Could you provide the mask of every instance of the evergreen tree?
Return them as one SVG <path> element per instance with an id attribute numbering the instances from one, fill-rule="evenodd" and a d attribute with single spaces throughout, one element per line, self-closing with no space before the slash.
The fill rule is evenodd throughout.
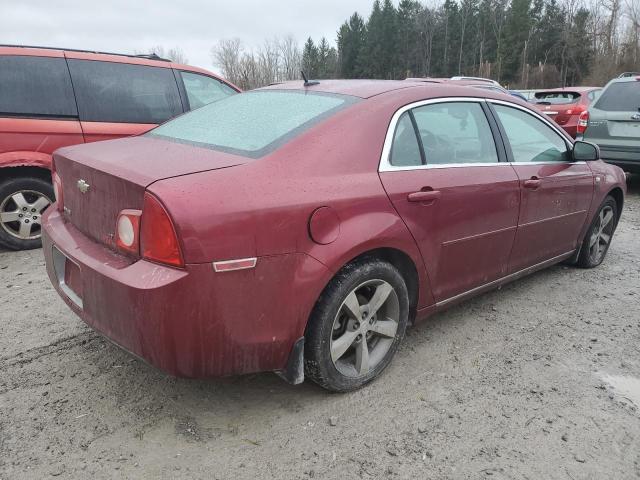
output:
<path id="1" fill-rule="evenodd" d="M 343 78 L 356 78 L 361 75 L 361 71 L 359 67 L 359 60 L 364 43 L 365 31 L 365 27 L 364 20 L 360 17 L 358 13 L 355 13 L 339 28 L 337 37 L 339 70 L 340 74 Z"/>
<path id="2" fill-rule="evenodd" d="M 309 37 L 305 43 L 303 50 L 302 61 L 302 67 L 304 72 L 309 79 L 318 77 L 319 69 L 319 54 L 318 49 L 315 45 L 311 37 Z"/>

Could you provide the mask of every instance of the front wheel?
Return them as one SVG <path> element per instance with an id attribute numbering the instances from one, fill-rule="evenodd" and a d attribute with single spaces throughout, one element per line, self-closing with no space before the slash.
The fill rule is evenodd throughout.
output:
<path id="1" fill-rule="evenodd" d="M 615 230 L 618 217 L 617 204 L 613 197 L 607 196 L 595 216 L 589 229 L 584 238 L 577 264 L 581 267 L 586 268 L 594 268 L 602 263 L 608 250 Z"/>
<path id="2" fill-rule="evenodd" d="M 21 178 L 11 178 L 0 183 L 0 245 L 13 250 L 33 249 L 41 246 L 41 217 L 44 211 L 52 202 L 54 195 L 52 185 L 45 180 L 35 177 L 25 177 Z"/>
<path id="3" fill-rule="evenodd" d="M 305 375 L 326 389 L 343 392 L 357 389 L 379 376 L 392 359 L 404 335 L 408 320 L 409 304 L 407 287 L 402 276 L 393 265 L 379 260 L 371 259 L 350 263 L 336 276 L 324 290 L 313 311 L 305 336 Z"/>

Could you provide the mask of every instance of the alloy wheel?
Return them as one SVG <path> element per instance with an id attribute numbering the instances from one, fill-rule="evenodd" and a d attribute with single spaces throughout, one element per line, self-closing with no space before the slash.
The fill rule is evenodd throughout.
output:
<path id="1" fill-rule="evenodd" d="M 399 325 L 400 307 L 397 293 L 388 282 L 378 279 L 373 279 L 363 283 L 351 291 L 343 301 L 334 319 L 330 344 L 331 359 L 337 370 L 344 375 L 350 377 L 359 377 L 367 374 L 383 361 L 394 341 Z"/>
<path id="2" fill-rule="evenodd" d="M 612 237 L 615 224 L 614 219 L 614 213 L 613 208 L 609 206 L 605 206 L 600 212 L 596 223 L 593 228 L 589 241 L 589 254 L 591 261 L 595 264 L 599 263 L 602 259 L 607 250 Z"/>
<path id="3" fill-rule="evenodd" d="M 32 240 L 40 238 L 41 234 L 41 216 L 44 211 L 52 202 L 47 196 L 40 192 L 32 190 L 20 190 L 10 195 L 3 199 L 0 205 L 0 226 L 10 235 L 21 240 Z"/>

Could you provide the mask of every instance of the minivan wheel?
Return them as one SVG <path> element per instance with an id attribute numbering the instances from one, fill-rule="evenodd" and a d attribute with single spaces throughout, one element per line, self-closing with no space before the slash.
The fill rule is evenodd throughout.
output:
<path id="1" fill-rule="evenodd" d="M 408 291 L 403 277 L 393 265 L 376 259 L 368 259 L 354 262 L 345 266 L 323 291 L 312 313 L 305 335 L 305 375 L 328 390 L 343 392 L 357 389 L 379 376 L 392 359 L 404 335 L 408 320 L 409 306 Z"/>
<path id="2" fill-rule="evenodd" d="M 577 264 L 581 267 L 586 268 L 592 268 L 600 265 L 603 261 L 609 248 L 616 226 L 618 217 L 617 212 L 617 203 L 613 197 L 607 196 L 595 216 L 584 238 Z"/>
<path id="3" fill-rule="evenodd" d="M 0 183 L 0 244 L 5 247 L 14 250 L 33 249 L 41 246 L 41 217 L 43 212 L 52 202 L 54 195 L 52 185 L 45 180 L 34 177 L 25 177 L 8 179 Z"/>

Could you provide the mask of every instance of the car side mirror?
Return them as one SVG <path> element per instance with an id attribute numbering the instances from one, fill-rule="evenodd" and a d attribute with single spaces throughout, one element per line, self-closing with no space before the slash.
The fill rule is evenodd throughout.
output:
<path id="1" fill-rule="evenodd" d="M 594 161 L 600 159 L 600 150 L 598 146 L 592 143 L 583 141 L 576 141 L 573 146 L 572 155 L 574 161 Z"/>

